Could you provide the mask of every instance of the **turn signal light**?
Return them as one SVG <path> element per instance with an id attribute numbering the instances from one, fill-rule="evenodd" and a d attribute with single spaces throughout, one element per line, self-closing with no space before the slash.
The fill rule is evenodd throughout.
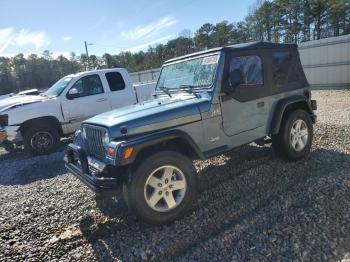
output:
<path id="1" fill-rule="evenodd" d="M 0 131 L 0 141 L 5 140 L 7 137 L 7 133 L 4 131 Z"/>
<path id="2" fill-rule="evenodd" d="M 126 148 L 123 152 L 123 159 L 125 159 L 125 160 L 130 158 L 132 154 L 134 149 L 131 147 Z"/>
<path id="3" fill-rule="evenodd" d="M 116 150 L 115 149 L 110 147 L 109 149 L 108 147 L 107 154 L 107 155 L 111 157 L 115 157 Z"/>

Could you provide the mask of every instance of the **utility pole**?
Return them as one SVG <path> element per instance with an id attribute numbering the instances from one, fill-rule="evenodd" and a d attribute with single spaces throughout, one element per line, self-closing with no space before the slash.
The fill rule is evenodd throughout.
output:
<path id="1" fill-rule="evenodd" d="M 87 65 L 86 70 L 89 69 L 90 69 L 89 58 L 88 50 L 87 46 L 87 42 L 85 41 L 84 41 L 86 53 L 87 59 Z"/>

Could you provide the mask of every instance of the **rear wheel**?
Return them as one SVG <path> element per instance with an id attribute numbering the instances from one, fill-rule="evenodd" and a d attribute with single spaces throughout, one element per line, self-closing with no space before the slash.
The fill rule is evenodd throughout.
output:
<path id="1" fill-rule="evenodd" d="M 272 137 L 272 145 L 277 155 L 285 159 L 292 161 L 296 161 L 301 159 L 307 156 L 310 152 L 311 147 L 313 138 L 313 126 L 312 121 L 308 113 L 303 110 L 299 109 L 288 114 L 284 119 L 281 125 L 280 130 L 278 134 Z"/>
<path id="2" fill-rule="evenodd" d="M 51 153 L 55 151 L 58 146 L 60 139 L 59 133 L 55 128 L 48 126 L 40 126 L 36 127 L 34 126 L 24 131 L 23 140 L 25 150 L 26 150 L 33 155 L 42 155 Z"/>
<path id="3" fill-rule="evenodd" d="M 169 223 L 183 216 L 187 210 L 191 207 L 195 200 L 197 195 L 197 176 L 196 171 L 191 161 L 186 157 L 179 153 L 171 151 L 162 151 L 151 156 L 141 163 L 135 170 L 129 182 L 124 187 L 124 198 L 130 209 L 139 217 L 147 223 L 158 225 Z"/>

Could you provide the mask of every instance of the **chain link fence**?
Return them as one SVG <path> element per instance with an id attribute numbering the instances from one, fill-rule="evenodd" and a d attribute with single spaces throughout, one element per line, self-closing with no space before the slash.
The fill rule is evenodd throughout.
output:
<path id="1" fill-rule="evenodd" d="M 156 82 L 158 79 L 160 71 L 160 68 L 155 68 L 157 69 L 154 69 L 142 71 L 131 73 L 130 74 L 131 80 L 132 78 L 133 83 L 143 84 L 144 83 Z"/>

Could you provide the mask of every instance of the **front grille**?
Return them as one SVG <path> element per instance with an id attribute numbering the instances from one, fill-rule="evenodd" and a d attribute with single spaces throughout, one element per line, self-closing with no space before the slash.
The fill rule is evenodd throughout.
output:
<path id="1" fill-rule="evenodd" d="M 86 143 L 88 150 L 89 154 L 101 160 L 104 160 L 106 150 L 103 143 L 103 139 L 107 131 L 105 128 L 97 126 L 87 125 L 83 125 L 83 128 L 85 128 L 86 136 Z"/>

